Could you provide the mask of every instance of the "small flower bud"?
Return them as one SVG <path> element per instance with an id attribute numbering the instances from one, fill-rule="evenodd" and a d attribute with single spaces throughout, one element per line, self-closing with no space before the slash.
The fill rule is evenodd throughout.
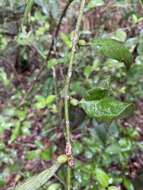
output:
<path id="1" fill-rule="evenodd" d="M 69 159 L 68 163 L 70 167 L 74 167 L 75 165 L 75 161 L 72 157 L 71 159 Z"/>
<path id="2" fill-rule="evenodd" d="M 57 160 L 59 164 L 63 164 L 67 162 L 68 159 L 66 155 L 64 154 L 62 155 L 60 155 L 57 159 Z"/>
<path id="3" fill-rule="evenodd" d="M 67 156 L 71 156 L 72 154 L 72 148 L 70 143 L 69 142 L 66 144 L 66 148 L 65 152 Z"/>

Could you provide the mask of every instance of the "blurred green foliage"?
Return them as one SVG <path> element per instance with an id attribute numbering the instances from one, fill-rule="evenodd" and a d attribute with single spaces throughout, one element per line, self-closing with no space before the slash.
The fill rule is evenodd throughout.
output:
<path id="1" fill-rule="evenodd" d="M 25 164 L 31 161 L 40 160 L 46 164 L 50 162 L 59 154 L 63 151 L 62 141 L 64 145 L 62 124 L 63 116 L 63 110 L 64 84 L 66 71 L 69 60 L 72 43 L 73 27 L 70 28 L 71 33 L 61 29 L 57 43 L 54 48 L 52 57 L 47 62 L 45 58 L 48 52 L 52 36 L 51 31 L 54 31 L 61 13 L 60 1 L 56 0 L 35 0 L 31 15 L 28 17 L 29 27 L 25 26 L 19 31 L 21 20 L 24 13 L 25 1 L 13 0 L 0 1 L 0 22 L 1 26 L 0 33 L 0 56 L 1 60 L 9 59 L 12 64 L 3 65 L 0 69 L 0 90 L 2 102 L 4 101 L 4 107 L 2 107 L 0 118 L 0 167 L 2 167 L 0 174 L 0 188 L 6 187 L 6 178 L 14 173 L 24 178 L 31 177 L 33 173 L 25 168 Z M 130 168 L 130 160 L 135 154 L 143 150 L 143 142 L 139 141 L 140 135 L 135 125 L 124 126 L 122 120 L 117 119 L 121 112 L 127 108 L 131 109 L 130 104 L 134 104 L 143 97 L 143 32 L 141 27 L 138 32 L 129 35 L 125 28 L 118 27 L 115 31 L 106 31 L 101 24 L 95 35 L 101 38 L 105 38 L 117 40 L 123 43 L 126 53 L 127 59 L 133 56 L 133 60 L 129 70 L 127 71 L 124 65 L 124 56 L 119 59 L 111 55 L 107 55 L 107 57 L 99 56 L 93 47 L 89 46 L 89 42 L 94 41 L 94 34 L 90 36 L 90 32 L 83 29 L 80 34 L 80 39 L 77 50 L 74 71 L 70 88 L 71 127 L 74 122 L 72 130 L 73 136 L 73 150 L 76 163 L 73 173 L 73 189 L 96 190 L 106 189 L 111 190 L 117 190 L 121 188 L 128 190 L 134 190 L 135 188 L 129 172 Z M 119 1 L 113 0 L 113 7 L 123 11 L 122 19 L 126 21 L 131 20 L 130 25 L 131 30 L 137 27 L 142 22 L 143 18 L 137 11 L 137 2 Z M 20 65 L 24 65 L 30 62 L 30 66 L 35 68 L 23 78 L 24 73 L 13 73 L 6 67 L 14 67 L 11 55 L 15 54 L 18 47 L 20 54 Z M 50 181 L 41 189 L 56 190 L 63 189 L 66 175 L 65 166 L 57 173 L 58 177 Z M 41 66 L 44 66 L 43 74 L 40 81 L 34 88 L 30 97 L 23 106 L 18 107 L 27 93 L 27 89 L 35 79 L 35 77 Z M 110 113 L 105 111 L 109 109 L 112 118 L 104 123 L 97 121 L 96 102 L 101 103 L 107 95 L 116 98 L 114 107 L 110 106 L 111 100 L 104 104 L 98 104 L 101 111 L 98 116 L 102 117 L 106 120 Z M 90 0 L 85 9 L 85 14 L 97 8 L 106 6 L 105 2 L 101 0 Z M 90 119 L 83 111 L 80 107 L 80 101 L 88 102 L 92 108 L 94 104 L 94 118 Z M 34 148 L 29 148 L 28 143 L 22 143 L 19 139 L 32 137 L 36 134 L 38 136 L 30 142 Z M 69 20 L 76 18 L 75 12 L 76 8 L 75 3 L 67 14 Z M 6 24 L 11 23 L 13 26 L 13 20 L 17 22 L 17 28 L 13 30 Z M 21 147 L 22 158 L 18 156 L 16 145 Z M 15 80 L 21 77 L 21 85 L 15 85 Z M 36 55 L 30 54 L 31 50 L 36 51 Z M 35 131 L 38 124 L 40 127 L 39 132 Z M 6 33 L 13 34 L 16 32 L 15 36 L 11 37 Z M 110 54 L 103 49 L 102 54 Z M 84 105 L 85 112 L 91 112 L 91 109 L 87 110 Z M 36 62 L 40 62 L 40 66 L 36 66 Z M 123 99 L 127 103 L 119 102 Z M 111 14 L 109 9 L 107 16 Z M 113 46 L 111 50 L 117 50 Z M 7 137 L 5 132 L 9 132 Z M 115 52 L 118 56 L 119 51 Z M 111 122 L 114 117 L 115 121 Z M 46 137 L 47 141 L 43 141 Z"/>

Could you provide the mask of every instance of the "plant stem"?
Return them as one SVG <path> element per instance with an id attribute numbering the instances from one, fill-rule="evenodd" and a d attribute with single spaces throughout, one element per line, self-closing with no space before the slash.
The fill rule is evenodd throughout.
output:
<path id="1" fill-rule="evenodd" d="M 34 3 L 34 0 L 27 0 L 26 2 L 26 6 L 23 19 L 22 22 L 22 26 L 27 23 L 28 18 L 29 14 L 31 11 L 32 7 Z"/>
<path id="2" fill-rule="evenodd" d="M 76 47 L 78 42 L 79 36 L 79 31 L 81 23 L 83 13 L 85 4 L 85 0 L 81 0 L 81 3 L 78 17 L 75 30 L 74 33 L 72 47 L 70 60 L 68 70 L 66 79 L 65 84 L 65 106 L 64 104 L 65 110 L 65 115 L 66 139 L 66 152 L 67 156 L 72 157 L 71 142 L 70 124 L 69 119 L 69 107 L 68 109 L 69 103 L 69 90 L 70 82 L 73 70 L 73 65 L 76 51 Z M 67 172 L 67 190 L 70 190 L 71 188 L 71 169 L 70 165 L 68 165 Z"/>

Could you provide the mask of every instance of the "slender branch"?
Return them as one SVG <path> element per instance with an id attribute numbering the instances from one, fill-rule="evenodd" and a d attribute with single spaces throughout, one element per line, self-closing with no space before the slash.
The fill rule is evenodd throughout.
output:
<path id="1" fill-rule="evenodd" d="M 55 32 L 53 36 L 49 50 L 47 57 L 50 57 L 51 55 L 52 49 L 53 51 L 54 44 L 55 44 L 59 33 L 63 18 L 64 18 L 66 14 L 69 7 L 73 1 L 74 0 L 69 0 L 69 1 L 66 5 L 62 13 L 57 26 Z"/>
<path id="2" fill-rule="evenodd" d="M 68 109 L 69 103 L 69 89 L 71 77 L 72 76 L 74 60 L 76 51 L 76 47 L 78 42 L 79 36 L 79 31 L 82 19 L 82 17 L 84 9 L 85 4 L 85 0 L 81 0 L 81 3 L 78 17 L 75 30 L 74 33 L 72 47 L 70 60 L 68 70 L 66 79 L 65 84 L 65 106 L 64 104 L 65 110 L 65 116 L 66 140 L 66 154 L 69 158 L 69 162 L 67 170 L 67 190 L 70 190 L 71 188 L 71 167 L 73 163 L 72 156 L 71 136 L 70 128 L 69 115 L 69 107 Z"/>
<path id="3" fill-rule="evenodd" d="M 29 97 L 29 96 L 33 90 L 43 71 L 44 70 L 48 60 L 49 60 L 54 46 L 56 44 L 57 38 L 59 34 L 60 29 L 63 19 L 65 16 L 69 7 L 73 1 L 74 0 L 69 0 L 69 1 L 66 5 L 61 15 L 55 31 L 52 37 L 52 39 L 48 53 L 44 59 L 44 62 L 35 79 L 32 83 L 31 86 L 28 91 L 26 95 L 23 99 L 23 100 L 20 104 L 20 106 L 24 104 L 25 102 Z M 39 51 L 38 52 L 39 54 Z"/>

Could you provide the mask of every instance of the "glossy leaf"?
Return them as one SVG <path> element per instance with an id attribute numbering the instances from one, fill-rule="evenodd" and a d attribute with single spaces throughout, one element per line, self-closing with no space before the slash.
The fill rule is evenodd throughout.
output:
<path id="1" fill-rule="evenodd" d="M 133 106 L 132 104 L 124 103 L 114 99 L 110 98 L 103 98 L 103 99 L 95 101 L 90 101 L 82 100 L 81 102 L 81 106 L 89 117 L 98 119 L 99 120 L 108 121 L 112 121 L 112 120 L 117 118 L 120 117 L 128 116 L 133 110 Z"/>
<path id="2" fill-rule="evenodd" d="M 86 95 L 85 99 L 90 101 L 94 100 L 98 100 L 103 98 L 108 95 L 108 90 L 104 88 L 94 88 L 92 89 L 87 92 L 87 97 Z"/>
<path id="3" fill-rule="evenodd" d="M 126 69 L 129 69 L 131 64 L 132 64 L 132 59 L 133 61 L 132 55 L 129 51 L 124 45 L 124 43 L 118 41 L 113 39 L 103 39 L 97 38 L 92 41 L 92 46 L 96 48 L 97 53 L 101 53 L 100 54 L 109 58 L 115 59 L 121 62 L 124 62 L 126 67 L 128 68 Z"/>

